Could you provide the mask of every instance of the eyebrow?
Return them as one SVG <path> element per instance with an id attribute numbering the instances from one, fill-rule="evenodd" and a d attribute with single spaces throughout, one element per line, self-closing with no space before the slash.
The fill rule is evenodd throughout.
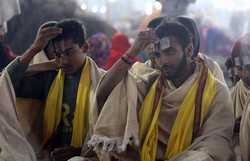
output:
<path id="1" fill-rule="evenodd" d="M 66 49 L 62 52 L 68 52 L 74 48 L 72 46 L 71 48 Z"/>
<path id="2" fill-rule="evenodd" d="M 176 49 L 175 48 L 170 46 L 169 48 L 163 50 L 163 52 L 176 51 Z"/>

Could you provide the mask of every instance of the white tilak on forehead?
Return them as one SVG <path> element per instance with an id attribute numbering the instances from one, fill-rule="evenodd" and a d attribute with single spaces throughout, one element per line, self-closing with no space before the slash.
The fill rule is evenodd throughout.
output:
<path id="1" fill-rule="evenodd" d="M 162 50 L 160 51 L 168 49 L 170 46 L 170 38 L 169 37 L 165 37 L 161 39 L 160 39 L 158 43 L 159 43 L 159 50 Z"/>

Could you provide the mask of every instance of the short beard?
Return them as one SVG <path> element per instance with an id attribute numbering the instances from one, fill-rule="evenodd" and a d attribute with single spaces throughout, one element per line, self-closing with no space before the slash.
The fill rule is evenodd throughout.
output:
<path id="1" fill-rule="evenodd" d="M 180 62 L 176 68 L 175 72 L 171 75 L 167 75 L 166 78 L 170 80 L 174 80 L 179 77 L 182 72 L 183 72 L 183 68 L 187 65 L 187 60 L 185 52 Z"/>

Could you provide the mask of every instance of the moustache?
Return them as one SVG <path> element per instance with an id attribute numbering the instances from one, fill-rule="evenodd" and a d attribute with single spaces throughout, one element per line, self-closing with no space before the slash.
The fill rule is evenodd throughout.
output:
<path id="1" fill-rule="evenodd" d="M 161 70 L 168 70 L 173 68 L 173 66 L 169 65 L 163 65 L 162 67 L 161 65 Z"/>

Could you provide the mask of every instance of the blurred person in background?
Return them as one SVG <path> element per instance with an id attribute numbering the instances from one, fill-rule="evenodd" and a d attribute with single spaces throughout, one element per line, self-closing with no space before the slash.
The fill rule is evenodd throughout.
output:
<path id="1" fill-rule="evenodd" d="M 190 18 L 182 16 L 178 16 L 180 17 L 177 17 L 177 21 L 178 21 L 182 24 L 189 30 L 192 35 L 192 39 L 194 47 L 193 50 L 193 58 L 198 59 L 203 59 L 207 66 L 211 71 L 214 76 L 219 80 L 224 83 L 225 83 L 224 75 L 218 63 L 214 60 L 208 56 L 200 52 L 200 36 L 199 31 L 196 24 L 194 20 Z M 149 22 L 148 27 L 148 28 L 152 29 L 156 29 L 159 24 L 160 26 L 160 24 L 164 18 L 168 18 L 166 17 L 157 17 Z M 154 57 L 148 58 L 152 59 L 148 62 L 146 62 L 151 64 L 150 61 L 154 61 L 153 65 L 158 63 L 156 62 Z M 148 55 L 150 56 L 154 56 L 156 54 L 150 54 L 150 51 L 148 51 Z"/>
<path id="2" fill-rule="evenodd" d="M 107 61 L 106 68 L 107 69 L 111 68 L 116 61 L 120 59 L 123 54 L 131 47 L 131 45 L 129 41 L 128 36 L 122 33 L 118 33 L 120 32 L 116 33 L 112 36 L 112 42 L 111 47 L 110 54 Z M 138 60 L 138 58 L 134 58 L 137 60 Z"/>
<path id="3" fill-rule="evenodd" d="M 233 43 L 232 44 L 232 40 L 229 37 L 220 27 L 216 26 L 210 26 L 207 31 L 205 41 L 205 52 L 209 54 L 209 55 L 220 54 L 220 56 L 228 56 L 228 55 L 230 52 L 231 47 Z"/>
<path id="4" fill-rule="evenodd" d="M 248 33 L 243 36 L 236 41 L 232 50 L 231 57 L 227 60 L 229 61 L 230 59 L 230 66 L 227 68 L 231 69 L 230 71 L 234 78 L 234 84 L 235 84 L 232 88 L 232 94 L 234 105 L 234 115 L 236 120 L 241 119 L 242 115 L 243 112 L 246 106 L 246 105 L 250 99 L 249 94 L 250 90 L 250 33 Z"/>
<path id="5" fill-rule="evenodd" d="M 232 88 L 241 80 L 241 76 L 242 66 L 243 65 L 240 61 L 240 56 L 243 51 L 242 50 L 242 45 L 246 44 L 246 42 L 243 43 L 242 41 L 245 36 L 249 34 L 246 34 L 246 35 L 238 39 L 234 44 L 232 48 L 231 55 L 226 59 L 225 64 L 227 70 L 231 83 L 230 87 Z"/>
<path id="6" fill-rule="evenodd" d="M 87 40 L 89 45 L 88 56 L 92 58 L 96 63 L 99 67 L 105 69 L 105 68 L 107 61 L 108 58 L 110 54 L 110 50 L 111 44 L 109 38 L 103 33 L 97 33 L 93 35 Z"/>
<path id="7" fill-rule="evenodd" d="M 234 138 L 235 150 L 238 160 L 240 160 L 241 156 L 244 161 L 250 160 L 249 154 L 250 146 L 249 147 L 250 131 L 250 119 L 249 115 L 250 105 L 250 33 L 243 36 L 237 40 L 233 47 L 231 55 L 226 64 L 231 73 L 233 82 L 235 85 L 232 87 L 231 92 L 233 102 L 234 110 L 234 117 L 235 121 L 234 132 Z"/>

